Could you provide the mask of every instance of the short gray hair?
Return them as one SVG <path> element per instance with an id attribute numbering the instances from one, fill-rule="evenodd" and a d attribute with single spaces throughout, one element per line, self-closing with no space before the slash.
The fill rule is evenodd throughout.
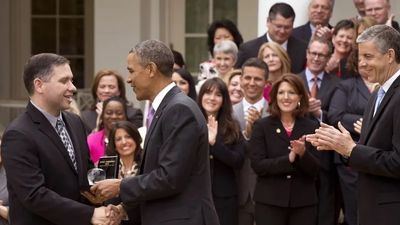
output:
<path id="1" fill-rule="evenodd" d="M 173 69 L 174 59 L 172 51 L 163 43 L 157 40 L 147 40 L 137 44 L 130 52 L 138 57 L 139 63 L 142 66 L 146 66 L 151 62 L 155 64 L 160 72 L 164 75 L 168 77 L 172 77 Z"/>
<path id="2" fill-rule="evenodd" d="M 232 41 L 230 40 L 224 40 L 216 44 L 215 45 L 213 51 L 214 56 L 219 53 L 230 54 L 233 56 L 234 60 L 236 60 L 237 59 L 238 49 L 237 45 Z"/>
<path id="3" fill-rule="evenodd" d="M 357 44 L 365 42 L 372 41 L 376 46 L 380 53 L 386 53 L 389 49 L 393 49 L 395 53 L 395 59 L 397 63 L 400 63 L 400 33 L 393 28 L 389 26 L 385 25 L 376 25 L 367 29 L 362 33 L 358 36 L 357 41 L 356 39 Z"/>

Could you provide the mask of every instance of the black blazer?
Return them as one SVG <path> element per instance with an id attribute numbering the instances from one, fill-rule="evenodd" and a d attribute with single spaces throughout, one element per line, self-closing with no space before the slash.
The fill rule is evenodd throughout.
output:
<path id="1" fill-rule="evenodd" d="M 258 176 L 254 197 L 254 201 L 281 207 L 299 207 L 313 205 L 318 203 L 316 185 L 316 180 L 319 173 L 319 158 L 318 153 L 312 145 L 306 142 L 306 151 L 302 158 L 297 157 L 294 163 L 290 163 L 288 155 L 290 151 L 289 149 L 291 140 L 295 140 L 306 134 L 310 134 L 315 132 L 319 125 L 316 121 L 306 118 L 296 118 L 291 137 L 288 136 L 279 118 L 269 117 L 260 119 L 255 123 L 251 138 L 248 147 L 251 154 L 251 163 L 252 167 Z"/>
<path id="2" fill-rule="evenodd" d="M 89 155 L 83 123 L 77 115 L 65 112 L 62 113 L 68 132 L 73 142 L 78 170 L 76 171 L 60 138 L 46 117 L 29 102 L 25 112 L 16 118 L 8 127 L 3 136 L 2 149 L 2 156 L 7 174 L 10 208 L 10 222 L 15 225 L 36 224 L 49 225 L 54 224 L 63 225 L 78 224 L 85 225 L 89 224 L 94 211 L 94 207 L 84 204 L 84 200 L 80 193 L 82 188 L 88 187 L 87 174 L 88 168 L 92 166 Z"/>
<path id="3" fill-rule="evenodd" d="M 140 205 L 142 225 L 149 225 L 159 224 L 218 225 L 218 218 L 213 203 L 211 193 L 208 134 L 207 124 L 203 115 L 195 102 L 190 98 L 180 91 L 178 87 L 174 87 L 167 94 L 162 101 L 153 118 L 152 124 L 148 130 L 145 140 L 142 160 L 139 175 L 123 179 L 120 188 L 120 197 L 125 205 L 130 206 Z"/>
<path id="4" fill-rule="evenodd" d="M 359 139 L 359 134 L 354 130 L 354 126 L 353 124 L 363 116 L 366 107 L 371 94 L 369 91 L 362 78 L 358 75 L 357 77 L 348 78 L 348 79 L 340 81 L 335 91 L 330 103 L 328 115 L 328 120 L 331 125 L 337 126 L 339 120 L 345 128 L 351 133 L 353 140 L 358 141 Z"/>
<path id="5" fill-rule="evenodd" d="M 349 165 L 359 172 L 358 187 L 358 197 L 359 223 L 363 225 L 383 224 L 388 225 L 392 225 L 399 224 L 400 196 L 400 106 L 400 76 L 394 82 L 386 93 L 374 117 L 373 116 L 374 107 L 377 95 L 375 91 L 369 101 L 363 119 L 363 123 L 361 135 L 359 143 L 353 150 L 349 159 Z"/>
<path id="6" fill-rule="evenodd" d="M 287 51 L 291 61 L 291 71 L 294 73 L 299 73 L 304 70 L 306 63 L 306 54 L 307 44 L 300 40 L 292 36 L 290 36 L 288 40 Z M 244 43 L 240 47 L 238 54 L 238 58 L 235 67 L 240 68 L 244 62 L 248 59 L 252 57 L 257 57 L 260 48 L 262 44 L 268 42 L 267 35 L 265 34 L 262 36 Z"/>
<path id="7" fill-rule="evenodd" d="M 235 144 L 230 144 L 228 145 L 224 144 L 221 136 L 217 136 L 217 139 L 214 145 L 210 147 L 210 162 L 211 170 L 212 192 L 214 196 L 219 197 L 230 197 L 238 195 L 235 171 L 238 171 L 242 167 L 244 160 L 245 155 L 244 150 L 245 150 L 244 139 L 240 142 Z"/>

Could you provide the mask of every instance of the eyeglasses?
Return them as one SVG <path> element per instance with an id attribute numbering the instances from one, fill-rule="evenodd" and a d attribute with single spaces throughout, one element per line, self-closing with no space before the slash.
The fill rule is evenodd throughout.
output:
<path id="1" fill-rule="evenodd" d="M 269 22 L 273 25 L 275 29 L 280 30 L 289 31 L 293 29 L 293 24 L 291 25 L 285 25 L 277 24 L 273 22 L 270 20 Z"/>
<path id="2" fill-rule="evenodd" d="M 313 52 L 307 51 L 309 55 L 313 58 L 316 58 L 325 59 L 329 56 L 328 55 L 315 52 Z"/>

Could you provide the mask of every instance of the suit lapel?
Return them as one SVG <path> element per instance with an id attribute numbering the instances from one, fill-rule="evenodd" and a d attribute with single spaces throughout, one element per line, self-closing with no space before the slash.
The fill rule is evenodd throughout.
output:
<path id="1" fill-rule="evenodd" d="M 240 102 L 239 102 L 237 106 L 235 108 L 235 112 L 237 116 L 237 120 L 239 121 L 241 129 L 245 129 L 245 117 L 244 112 L 243 101 L 242 101 Z"/>
<path id="2" fill-rule="evenodd" d="M 287 134 L 285 129 L 282 124 L 282 123 L 279 118 L 274 118 L 271 120 L 271 124 L 275 133 L 277 134 L 277 136 L 286 142 L 290 143 L 289 142 L 290 140 L 288 135 Z"/>
<path id="3" fill-rule="evenodd" d="M 66 149 L 59 136 L 54 128 L 43 114 L 30 103 L 29 103 L 27 108 L 27 112 L 30 114 L 32 119 L 38 126 L 39 131 L 46 135 L 48 137 L 49 141 L 53 143 L 56 147 L 56 148 L 60 153 L 66 161 L 67 161 L 74 173 L 78 173 L 77 172 L 74 167 Z"/>
<path id="4" fill-rule="evenodd" d="M 145 139 L 143 153 L 141 159 L 140 170 L 143 171 L 142 168 L 142 167 L 144 164 L 144 162 L 148 146 L 148 143 L 152 134 L 154 131 L 163 112 L 163 111 L 170 101 L 173 96 L 180 92 L 179 88 L 175 86 L 168 92 L 162 101 L 160 105 L 155 113 L 151 124 L 146 134 Z"/>
<path id="5" fill-rule="evenodd" d="M 366 133 L 367 134 L 361 136 L 365 136 L 365 138 L 363 138 L 365 144 L 368 139 L 370 134 L 377 122 L 380 118 L 384 110 L 387 106 L 390 100 L 397 89 L 399 85 L 400 81 L 400 77 L 398 77 L 392 84 L 382 100 L 375 114 L 375 116 L 373 115 L 375 107 L 375 104 L 377 96 L 377 89 L 373 94 L 373 101 L 369 104 L 367 117 L 368 119 L 368 123 L 365 131 Z"/>
<path id="6" fill-rule="evenodd" d="M 303 81 L 305 86 L 308 93 L 309 95 L 310 93 L 310 89 L 309 87 L 307 78 L 305 74 L 305 69 L 303 72 L 299 74 Z"/>

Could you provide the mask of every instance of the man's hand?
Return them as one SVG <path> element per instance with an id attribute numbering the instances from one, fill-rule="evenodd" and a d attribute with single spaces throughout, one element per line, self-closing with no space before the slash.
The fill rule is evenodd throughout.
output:
<path id="1" fill-rule="evenodd" d="M 304 154 L 306 149 L 305 148 L 305 136 L 302 136 L 302 137 L 296 140 L 294 140 L 290 141 L 291 147 L 291 151 L 295 153 L 295 154 L 300 156 L 301 158 Z"/>
<path id="2" fill-rule="evenodd" d="M 308 111 L 313 114 L 314 117 L 319 118 L 321 117 L 321 102 L 320 100 L 313 97 L 310 97 L 309 100 L 309 107 Z"/>
<path id="3" fill-rule="evenodd" d="M 83 196 L 91 202 L 92 204 L 97 205 L 102 205 L 102 203 L 107 199 L 101 196 L 97 196 L 88 191 L 81 191 L 81 195 Z"/>
<path id="4" fill-rule="evenodd" d="M 345 129 L 340 122 L 338 124 L 339 130 L 331 126 L 321 122 L 321 127 L 316 130 L 315 134 L 311 134 L 306 136 L 306 140 L 316 147 L 319 150 L 334 150 L 338 153 L 344 156 L 350 156 L 351 152 L 356 145 L 352 139 L 349 132 Z"/>
<path id="5" fill-rule="evenodd" d="M 106 207 L 103 206 L 98 208 L 95 208 L 93 215 L 91 219 L 91 223 L 94 225 L 119 225 L 121 221 L 122 215 L 117 206 L 110 205 Z"/>
<path id="6" fill-rule="evenodd" d="M 104 198 L 105 200 L 113 198 L 118 196 L 120 191 L 120 187 L 121 179 L 107 179 L 105 180 L 99 181 L 94 184 L 90 189 L 90 190 L 95 196 L 100 198 Z"/>
<path id="7" fill-rule="evenodd" d="M 361 118 L 358 120 L 354 123 L 353 122 L 354 130 L 359 134 L 361 134 L 362 124 L 363 118 Z"/>
<path id="8" fill-rule="evenodd" d="M 245 119 L 246 121 L 245 133 L 247 138 L 250 138 L 252 133 L 254 122 L 261 118 L 263 108 L 262 108 L 259 110 L 258 111 L 255 107 L 251 107 L 247 110 L 247 114 Z"/>
<path id="9" fill-rule="evenodd" d="M 314 35 L 318 37 L 325 38 L 327 40 L 331 40 L 331 39 L 333 35 L 333 27 L 331 30 L 329 27 L 325 26 L 317 25 L 316 28 Z"/>

